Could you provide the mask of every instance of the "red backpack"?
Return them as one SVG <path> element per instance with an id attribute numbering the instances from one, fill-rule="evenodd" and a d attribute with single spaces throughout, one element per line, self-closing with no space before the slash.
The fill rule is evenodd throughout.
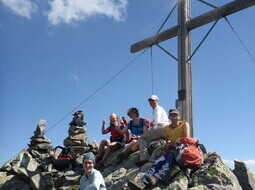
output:
<path id="1" fill-rule="evenodd" d="M 54 168 L 60 171 L 61 170 L 63 170 L 69 166 L 69 165 L 72 166 L 75 164 L 76 154 L 74 152 L 72 147 L 67 147 L 57 146 L 54 150 L 54 155 L 57 151 L 57 149 L 61 149 L 61 152 L 57 158 L 56 160 L 54 157 L 55 156 L 50 157 L 53 162 L 53 164 Z"/>
<path id="2" fill-rule="evenodd" d="M 177 163 L 180 167 L 185 168 L 198 169 L 203 163 L 203 153 L 199 145 L 198 140 L 197 140 L 193 138 L 181 138 L 176 141 L 176 149 L 174 150 L 175 158 Z"/>
<path id="3" fill-rule="evenodd" d="M 147 128 L 151 127 L 150 126 L 150 122 L 149 119 L 148 119 L 144 117 L 140 117 L 139 119 L 144 120 L 146 124 Z"/>

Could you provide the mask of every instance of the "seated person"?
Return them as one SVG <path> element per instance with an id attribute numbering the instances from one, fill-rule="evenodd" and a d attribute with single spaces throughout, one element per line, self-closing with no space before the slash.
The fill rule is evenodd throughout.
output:
<path id="1" fill-rule="evenodd" d="M 166 126 L 165 130 L 166 136 L 166 148 L 168 152 L 168 153 L 160 157 L 156 160 L 155 161 L 153 165 L 146 173 L 138 184 L 133 183 L 129 183 L 130 186 L 134 185 L 137 186 L 137 185 L 142 189 L 146 187 L 146 185 L 150 184 L 155 185 L 158 180 L 159 180 L 163 181 L 168 172 L 172 169 L 173 166 L 175 166 L 175 158 L 173 152 L 171 151 L 172 149 L 173 151 L 176 140 L 183 137 L 190 137 L 190 128 L 189 124 L 185 121 L 180 121 L 180 115 L 179 110 L 175 109 L 171 109 L 169 112 L 169 119 L 171 120 L 171 124 L 167 126 Z M 142 186 L 143 188 L 140 187 Z"/>
<path id="2" fill-rule="evenodd" d="M 150 125 L 149 131 L 145 133 L 140 137 L 139 142 L 139 150 L 140 148 L 139 157 L 139 161 L 135 163 L 139 167 L 148 162 L 149 158 L 150 158 L 149 145 L 150 142 L 155 141 L 162 139 L 165 139 L 165 128 L 168 124 L 169 126 L 168 116 L 165 110 L 160 106 L 159 105 L 159 98 L 155 95 L 151 95 L 148 100 L 149 103 L 153 110 L 153 116 L 152 121 Z"/>
<path id="3" fill-rule="evenodd" d="M 143 119 L 139 119 L 139 112 L 137 108 L 133 107 L 127 111 L 127 114 L 131 119 L 127 125 L 125 125 L 123 129 L 118 131 L 122 134 L 125 134 L 129 129 L 131 132 L 131 141 L 122 151 L 118 157 L 119 162 L 120 161 L 124 159 L 130 155 L 133 152 L 137 151 L 139 148 L 139 140 L 140 136 L 148 130 L 146 123 L 147 122 Z"/>
<path id="4" fill-rule="evenodd" d="M 120 134 L 118 129 L 120 129 L 124 128 L 124 124 L 118 120 L 117 114 L 113 113 L 110 116 L 110 125 L 109 127 L 105 129 L 105 125 L 106 121 L 104 119 L 102 123 L 102 128 L 101 130 L 102 134 L 106 134 L 110 132 L 111 132 L 111 135 L 110 140 L 102 140 L 99 147 L 99 152 L 96 158 L 96 160 L 97 164 L 101 167 L 104 166 L 104 163 L 106 159 L 112 151 L 122 147 L 125 146 L 125 139 L 123 134 Z"/>
<path id="5" fill-rule="evenodd" d="M 93 153 L 89 152 L 90 153 L 86 153 L 83 158 L 83 167 L 84 171 L 85 171 L 80 180 L 80 186 L 79 190 L 87 190 L 91 189 L 106 190 L 106 188 L 103 176 L 102 175 L 98 170 L 94 169 L 95 159 L 95 155 L 94 157 Z"/>

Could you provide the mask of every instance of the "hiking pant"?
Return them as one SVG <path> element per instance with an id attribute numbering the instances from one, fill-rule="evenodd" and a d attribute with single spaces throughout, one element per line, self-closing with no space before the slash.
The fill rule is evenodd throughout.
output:
<path id="1" fill-rule="evenodd" d="M 155 161 L 152 167 L 146 172 L 145 177 L 147 176 L 151 176 L 155 174 L 158 174 L 159 178 L 158 179 L 163 181 L 168 173 L 175 165 L 176 164 L 174 154 L 173 152 L 165 154 L 164 155 L 160 157 L 156 160 Z"/>
<path id="2" fill-rule="evenodd" d="M 149 142 L 157 140 L 164 138 L 165 138 L 165 130 L 164 130 L 166 125 L 160 124 L 155 126 L 154 127 L 147 131 L 143 134 L 141 136 L 139 140 L 140 157 L 140 161 L 144 161 L 149 160 L 150 156 L 149 149 Z"/>

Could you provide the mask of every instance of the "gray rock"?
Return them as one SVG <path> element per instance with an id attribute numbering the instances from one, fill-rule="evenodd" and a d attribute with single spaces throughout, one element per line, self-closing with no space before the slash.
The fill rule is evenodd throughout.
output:
<path id="1" fill-rule="evenodd" d="M 41 150 L 47 150 L 51 148 L 52 147 L 51 144 L 47 143 L 39 143 L 41 144 L 37 144 L 38 149 Z"/>
<path id="2" fill-rule="evenodd" d="M 38 124 L 35 132 L 34 133 L 35 136 L 38 137 L 43 137 L 45 133 L 46 127 L 46 120 L 40 120 Z"/>
<path id="3" fill-rule="evenodd" d="M 97 149 L 97 151 L 99 146 L 98 143 L 96 141 L 92 141 L 90 144 L 90 145 L 92 149 Z"/>
<path id="4" fill-rule="evenodd" d="M 69 138 L 72 140 L 85 140 L 86 137 L 87 139 L 87 135 L 84 133 L 79 133 L 81 134 L 69 135 Z"/>
<path id="5" fill-rule="evenodd" d="M 93 152 L 89 150 L 91 150 L 91 148 L 90 147 L 80 146 L 72 146 L 74 152 L 76 153 L 83 154 L 89 152 Z"/>
<path id="6" fill-rule="evenodd" d="M 234 173 L 237 177 L 240 184 L 244 190 L 255 190 L 255 178 L 254 174 L 253 174 L 249 171 L 244 163 L 244 162 L 239 161 L 235 161 L 235 167 L 233 171 Z"/>
<path id="7" fill-rule="evenodd" d="M 28 182 L 25 181 L 20 178 L 16 175 L 12 175 L 5 172 L 0 172 L 0 190 L 15 190 L 19 189 L 26 190 L 30 190 L 28 183 Z"/>
<path id="8" fill-rule="evenodd" d="M 34 175 L 30 177 L 30 187 L 34 190 L 45 190 L 46 188 L 46 184 L 44 179 L 40 173 L 38 173 L 34 174 Z"/>
<path id="9" fill-rule="evenodd" d="M 233 173 L 228 167 L 224 165 L 220 157 L 215 153 L 210 153 L 205 157 L 204 164 L 201 168 L 192 175 L 192 179 L 190 185 L 193 186 L 203 185 L 214 184 L 222 185 L 226 187 L 227 188 L 232 188 L 232 190 L 240 190 L 242 189 L 238 182 L 238 181 L 236 177 Z"/>
<path id="10" fill-rule="evenodd" d="M 64 140 L 63 144 L 66 146 L 79 146 L 83 145 L 83 141 L 77 140 L 72 140 L 68 137 Z"/>
<path id="11" fill-rule="evenodd" d="M 81 134 L 82 133 L 86 133 L 86 129 L 84 127 L 74 126 L 70 126 L 68 130 L 69 136 L 74 135 Z"/>
<path id="12" fill-rule="evenodd" d="M 6 163 L 4 167 L 11 167 L 13 172 L 20 176 L 24 178 L 24 176 L 27 178 L 29 178 L 32 173 L 33 175 L 33 172 L 37 171 L 39 165 L 35 160 L 29 153 L 28 151 L 24 150 L 22 150 L 17 157 L 12 159 Z"/>
<path id="13" fill-rule="evenodd" d="M 183 171 L 180 171 L 172 180 L 170 184 L 166 189 L 173 190 L 183 190 L 188 188 L 188 179 L 186 175 Z"/>
<path id="14" fill-rule="evenodd" d="M 149 145 L 149 150 L 151 153 L 156 149 L 158 148 L 166 145 L 166 143 L 164 139 L 158 139 L 160 140 L 150 142 Z"/>
<path id="15" fill-rule="evenodd" d="M 39 137 L 33 136 L 29 139 L 31 139 L 31 145 L 37 144 L 40 143 L 46 143 L 50 144 L 51 142 L 51 141 L 43 136 L 44 137 Z"/>
<path id="16" fill-rule="evenodd" d="M 187 189 L 189 190 L 206 190 L 206 187 L 204 185 L 200 185 L 195 187 L 189 188 Z"/>

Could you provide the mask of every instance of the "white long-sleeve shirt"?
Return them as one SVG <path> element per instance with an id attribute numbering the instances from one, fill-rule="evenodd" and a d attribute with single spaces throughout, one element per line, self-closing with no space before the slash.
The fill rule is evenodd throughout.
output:
<path id="1" fill-rule="evenodd" d="M 153 121 L 155 125 L 160 124 L 169 124 L 169 122 L 167 114 L 163 107 L 162 107 L 158 105 L 153 109 Z"/>

